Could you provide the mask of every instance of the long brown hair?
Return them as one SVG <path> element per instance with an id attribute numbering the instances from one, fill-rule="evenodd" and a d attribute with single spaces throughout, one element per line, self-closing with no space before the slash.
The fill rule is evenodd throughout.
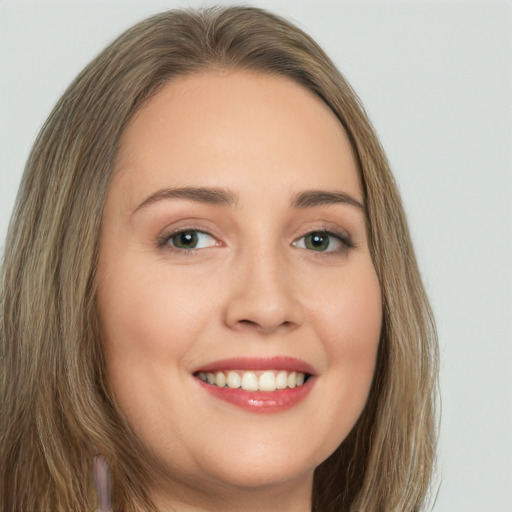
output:
<path id="1" fill-rule="evenodd" d="M 112 463 L 115 510 L 154 510 L 149 497 L 152 470 L 144 464 L 144 448 L 124 420 L 106 378 L 95 299 L 97 262 L 102 213 L 121 134 L 134 112 L 172 78 L 210 68 L 239 69 L 289 77 L 315 93 L 330 107 L 345 128 L 357 156 L 366 206 L 370 249 L 382 291 L 383 326 L 374 381 L 365 410 L 347 439 L 315 472 L 313 495 L 313 511 L 417 511 L 425 504 L 435 458 L 436 424 L 437 343 L 433 319 L 419 274 L 401 202 L 383 150 L 359 100 L 339 71 L 313 40 L 292 24 L 270 13 L 249 6 L 188 11 L 172 11 L 153 16 L 125 32 L 88 65 L 62 96 L 42 129 L 28 159 L 6 243 L 1 282 L 2 403 L 0 508 L 6 512 L 89 510 L 96 506 L 91 477 L 93 456 L 100 450 Z"/>

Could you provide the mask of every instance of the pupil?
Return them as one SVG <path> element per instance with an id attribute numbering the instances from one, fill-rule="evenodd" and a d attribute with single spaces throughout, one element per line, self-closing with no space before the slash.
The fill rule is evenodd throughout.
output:
<path id="1" fill-rule="evenodd" d="M 174 242 L 175 246 L 180 247 L 188 247 L 186 248 L 194 247 L 197 243 L 198 237 L 196 232 L 192 231 L 185 231 L 187 232 L 182 232 L 176 235 Z"/>
<path id="2" fill-rule="evenodd" d="M 312 233 L 308 238 L 310 248 L 318 250 L 318 249 L 323 250 L 327 249 L 327 248 L 329 244 L 329 238 L 325 234 L 319 233 Z"/>

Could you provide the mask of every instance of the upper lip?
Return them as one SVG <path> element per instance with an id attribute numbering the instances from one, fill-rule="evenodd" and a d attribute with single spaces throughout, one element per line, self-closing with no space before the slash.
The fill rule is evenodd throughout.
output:
<path id="1" fill-rule="evenodd" d="M 210 372 L 212 373 L 220 371 L 239 370 L 253 370 L 257 371 L 272 370 L 279 370 L 294 371 L 311 375 L 316 375 L 315 369 L 308 363 L 298 358 L 286 356 L 274 356 L 272 357 L 237 357 L 219 360 L 206 364 L 196 369 L 193 373 L 202 372 Z"/>

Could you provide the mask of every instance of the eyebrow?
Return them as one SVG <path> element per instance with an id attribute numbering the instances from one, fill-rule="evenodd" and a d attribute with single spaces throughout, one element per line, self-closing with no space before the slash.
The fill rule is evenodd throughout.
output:
<path id="1" fill-rule="evenodd" d="M 133 210 L 132 215 L 138 211 L 150 205 L 163 200 L 176 199 L 184 199 L 196 202 L 222 206 L 235 207 L 238 203 L 238 196 L 229 190 L 221 188 L 199 187 L 191 187 L 167 188 L 160 189 L 147 197 Z M 335 204 L 347 204 L 355 207 L 365 212 L 366 209 L 363 203 L 344 192 L 338 191 L 311 190 L 299 193 L 291 200 L 291 206 L 300 209 L 306 209 L 324 205 Z"/>
<path id="2" fill-rule="evenodd" d="M 150 195 L 141 202 L 135 209 L 132 214 L 150 205 L 163 200 L 174 199 L 185 199 L 201 203 L 216 205 L 227 206 L 231 207 L 237 204 L 238 200 L 235 194 L 228 190 L 219 188 L 199 187 L 181 187 L 179 188 L 167 188 L 161 189 Z"/>
<path id="3" fill-rule="evenodd" d="M 366 208 L 363 203 L 344 192 L 338 191 L 333 191 L 314 190 L 303 192 L 294 197 L 292 201 L 292 206 L 296 208 L 302 209 L 325 205 L 342 203 L 353 206 L 365 212 L 366 212 Z"/>

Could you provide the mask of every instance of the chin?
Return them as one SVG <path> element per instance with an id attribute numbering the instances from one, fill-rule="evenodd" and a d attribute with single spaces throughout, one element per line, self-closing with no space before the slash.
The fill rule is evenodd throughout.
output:
<path id="1" fill-rule="evenodd" d="M 222 485 L 231 487 L 235 489 L 254 490 L 291 485 L 302 482 L 311 484 L 315 468 L 320 464 L 330 455 L 331 451 L 325 447 L 318 447 L 318 450 L 304 450 L 304 437 L 300 444 L 290 445 L 288 439 L 279 440 L 275 439 L 267 440 L 249 436 L 247 442 L 239 441 L 246 447 L 237 449 L 237 443 L 232 443 L 232 448 L 204 459 L 201 463 L 200 472 Z"/>

